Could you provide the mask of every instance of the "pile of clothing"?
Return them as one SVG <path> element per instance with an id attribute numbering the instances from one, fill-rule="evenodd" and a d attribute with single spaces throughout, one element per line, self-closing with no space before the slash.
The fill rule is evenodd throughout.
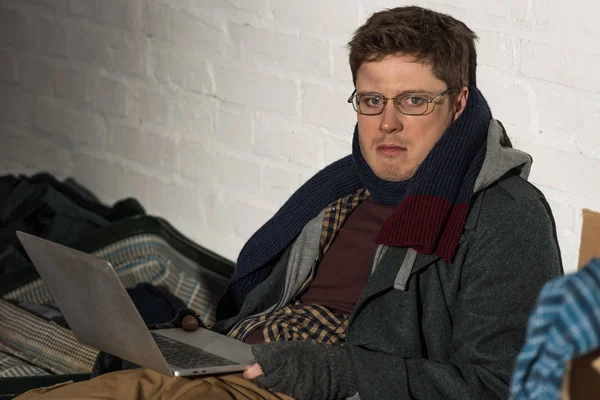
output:
<path id="1" fill-rule="evenodd" d="M 131 198 L 122 200 L 110 207 L 103 204 L 87 189 L 70 178 L 62 182 L 47 174 L 40 174 L 30 177 L 0 176 L 0 378 L 52 374 L 86 373 L 91 371 L 98 350 L 82 344 L 73 335 L 51 295 L 15 235 L 15 231 L 20 230 L 70 247 L 91 249 L 90 253 L 107 260 L 112 264 L 145 322 L 149 325 L 170 321 L 181 307 L 196 309 L 207 325 L 213 323 L 218 298 L 224 290 L 227 280 L 207 271 L 198 263 L 173 248 L 167 240 L 154 232 L 145 232 L 133 229 L 131 235 L 120 236 L 96 246 L 93 240 L 116 224 L 126 227 L 129 221 L 147 217 L 144 208 L 137 200 Z"/>

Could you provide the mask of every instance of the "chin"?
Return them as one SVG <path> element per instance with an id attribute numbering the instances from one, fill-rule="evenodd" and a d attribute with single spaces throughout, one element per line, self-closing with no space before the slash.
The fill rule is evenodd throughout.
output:
<path id="1" fill-rule="evenodd" d="M 402 173 L 395 171 L 374 171 L 376 176 L 383 180 L 391 182 L 399 182 L 407 180 L 411 178 L 414 174 Z"/>

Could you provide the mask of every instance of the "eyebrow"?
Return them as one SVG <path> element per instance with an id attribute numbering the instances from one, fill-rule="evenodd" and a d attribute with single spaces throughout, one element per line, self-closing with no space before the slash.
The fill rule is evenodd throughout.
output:
<path id="1" fill-rule="evenodd" d="M 399 92 L 394 96 L 393 97 L 404 94 L 424 94 L 436 96 L 440 93 L 435 93 L 427 90 L 421 89 L 412 89 L 410 90 L 404 90 Z M 355 93 L 359 95 L 372 93 L 373 94 L 378 94 L 382 96 L 384 96 L 380 93 L 375 91 L 360 91 L 362 92 L 357 92 Z"/>

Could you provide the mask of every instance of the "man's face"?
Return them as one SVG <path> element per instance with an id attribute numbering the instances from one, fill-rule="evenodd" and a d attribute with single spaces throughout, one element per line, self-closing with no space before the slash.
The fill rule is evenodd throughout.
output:
<path id="1" fill-rule="evenodd" d="M 390 99 L 381 114 L 373 116 L 358 114 L 358 127 L 360 147 L 364 158 L 375 174 L 383 180 L 398 182 L 411 178 L 452 121 L 463 112 L 469 90 L 465 87 L 451 93 L 444 96 L 436 102 L 434 111 L 427 115 L 413 116 L 401 114 Z M 403 92 L 425 94 L 432 99 L 448 89 L 447 84 L 434 76 L 430 65 L 417 62 L 410 56 L 389 56 L 380 61 L 366 62 L 361 65 L 356 74 L 356 93 L 376 92 L 388 98 L 392 98 Z"/>

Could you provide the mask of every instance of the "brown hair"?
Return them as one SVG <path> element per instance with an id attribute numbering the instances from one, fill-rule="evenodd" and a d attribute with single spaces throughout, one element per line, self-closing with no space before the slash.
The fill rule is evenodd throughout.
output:
<path id="1" fill-rule="evenodd" d="M 475 46 L 476 34 L 463 23 L 448 15 L 415 6 L 389 9 L 375 13 L 360 27 L 356 31 L 348 46 L 350 50 L 349 60 L 354 82 L 356 85 L 356 75 L 359 68 L 364 62 L 381 60 L 387 56 L 399 54 L 414 56 L 417 62 L 430 64 L 435 76 L 446 83 L 451 88 L 460 88 L 464 86 L 476 85 L 476 51 Z"/>

